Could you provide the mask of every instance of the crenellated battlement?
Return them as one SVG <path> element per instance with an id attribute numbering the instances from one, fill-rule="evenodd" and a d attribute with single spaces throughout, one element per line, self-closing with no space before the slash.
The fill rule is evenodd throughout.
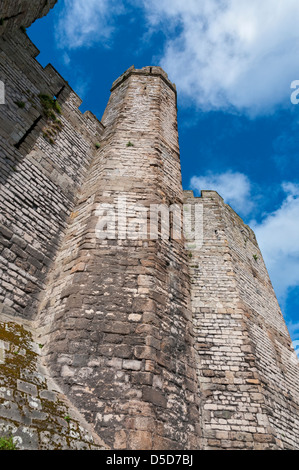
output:
<path id="1" fill-rule="evenodd" d="M 167 74 L 161 67 L 155 66 L 148 66 L 141 69 L 135 69 L 134 65 L 133 65 L 128 69 L 117 79 L 113 82 L 110 92 L 114 91 L 114 89 L 120 85 L 132 75 L 147 76 L 157 76 L 162 78 L 176 94 L 177 93 L 175 84 L 170 81 Z"/>
<path id="2" fill-rule="evenodd" d="M 254 231 L 246 224 L 244 224 L 243 220 L 229 204 L 226 204 L 223 198 L 217 191 L 213 190 L 203 190 L 200 192 L 200 196 L 195 196 L 193 190 L 184 190 L 184 198 L 190 202 L 194 204 L 201 204 L 203 199 L 214 199 L 218 200 L 220 204 L 224 206 L 231 213 L 233 218 L 238 221 L 238 223 L 241 227 L 242 232 L 254 243 L 257 245 L 256 237 Z"/>

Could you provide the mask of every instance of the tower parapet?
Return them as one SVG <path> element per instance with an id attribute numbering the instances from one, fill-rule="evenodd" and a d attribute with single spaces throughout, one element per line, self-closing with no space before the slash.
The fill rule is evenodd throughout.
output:
<path id="1" fill-rule="evenodd" d="M 141 69 L 135 69 L 134 65 L 133 65 L 123 73 L 119 78 L 114 81 L 111 88 L 111 92 L 118 86 L 128 79 L 132 74 L 137 75 L 150 76 L 148 75 L 155 76 L 160 76 L 170 87 L 176 94 L 176 85 L 170 81 L 168 75 L 161 67 L 157 66 L 148 66 L 144 67 Z"/>

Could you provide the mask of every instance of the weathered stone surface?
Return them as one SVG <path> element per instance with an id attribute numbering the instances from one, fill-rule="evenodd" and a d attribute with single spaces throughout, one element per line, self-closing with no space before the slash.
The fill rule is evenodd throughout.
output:
<path id="1" fill-rule="evenodd" d="M 198 352 L 198 376 L 201 392 L 201 404 L 203 419 L 203 448 L 287 449 L 299 447 L 298 434 L 299 419 L 298 384 L 299 365 L 290 346 L 291 341 L 253 232 L 247 227 L 233 210 L 223 202 L 222 198 L 214 191 L 203 191 L 201 198 L 194 198 L 192 191 L 185 191 L 185 201 L 193 205 L 197 204 L 203 206 L 203 245 L 197 250 L 193 250 L 189 263 L 192 282 L 191 294 L 196 348 Z M 293 398 L 287 402 L 281 398 L 290 392 Z"/>
<path id="2" fill-rule="evenodd" d="M 46 0 L 48 1 L 40 0 L 2 0 L 0 6 L 0 16 L 1 20 L 0 31 L 0 36 L 6 32 L 14 30 L 21 27 L 25 28 L 30 26 L 36 19 L 45 16 L 50 10 L 56 4 L 57 0 Z"/>
<path id="3" fill-rule="evenodd" d="M 129 203 L 149 208 L 150 202 L 183 204 L 183 188 L 176 183 L 180 180 L 180 164 L 178 156 L 178 138 L 176 124 L 176 91 L 160 67 L 139 70 L 131 69 L 122 81 L 113 84 L 111 97 L 103 118 L 105 128 L 100 149 L 91 166 L 82 189 L 82 197 L 74 209 L 65 238 L 43 301 L 47 307 L 42 313 L 42 320 L 46 325 L 51 317 L 55 320 L 48 328 L 67 332 L 62 344 L 53 340 L 57 334 L 53 332 L 49 338 L 49 364 L 61 386 L 69 388 L 71 399 L 80 404 L 85 395 L 84 407 L 87 417 L 95 407 L 93 395 L 98 395 L 100 388 L 101 406 L 98 411 L 102 418 L 96 422 L 96 430 L 112 445 L 123 446 L 126 438 L 126 445 L 135 449 L 139 445 L 152 446 L 158 427 L 161 436 L 166 437 L 174 449 L 180 440 L 186 448 L 190 448 L 194 433 L 180 416 L 183 401 L 188 415 L 190 393 L 195 403 L 197 391 L 195 368 L 187 365 L 195 353 L 187 335 L 192 323 L 180 313 L 188 308 L 189 281 L 183 239 L 178 242 L 149 239 L 148 235 L 143 240 L 122 238 L 121 230 L 130 231 L 130 220 L 128 216 L 114 240 L 97 238 L 96 229 L 99 218 L 95 216 L 100 203 L 113 204 L 120 197 L 126 197 Z M 132 399 L 139 399 L 149 404 L 155 425 L 133 444 L 132 433 L 125 436 L 125 417 L 130 411 L 119 415 L 119 406 L 123 401 L 129 404 Z M 74 359 L 86 350 L 90 351 L 91 370 L 87 373 Z M 193 382 L 193 386 L 173 388 L 176 372 L 180 375 L 182 382 Z M 60 359 L 64 353 L 76 355 L 71 364 L 61 364 Z M 159 390 L 151 389 L 153 371 L 159 376 Z M 85 388 L 79 394 L 69 387 L 77 382 Z M 91 334 L 84 334 L 90 327 L 82 323 L 87 314 L 91 322 Z M 189 416 L 194 422 L 193 430 L 199 421 L 199 416 L 190 411 Z M 159 194 L 158 180 L 165 181 L 165 190 Z M 172 423 L 170 428 L 159 425 L 167 419 Z M 93 354 L 100 361 L 101 367 L 92 360 Z M 178 420 L 180 423 L 175 434 L 173 428 Z M 87 238 L 90 243 L 87 251 L 85 243 Z M 165 353 L 155 354 L 161 347 Z M 56 296 L 55 303 L 51 304 L 50 299 Z M 73 256 L 70 263 L 69 252 Z"/>
<path id="4" fill-rule="evenodd" d="M 5 81 L 6 103 L 1 105 L 0 128 L 0 206 L 0 435 L 12 434 L 20 449 L 175 449 L 299 449 L 299 368 L 284 321 L 253 233 L 215 191 L 202 191 L 202 198 L 194 198 L 192 191 L 182 191 L 177 124 L 176 89 L 161 67 L 130 68 L 113 83 L 109 102 L 101 122 L 89 112 L 82 115 L 78 108 L 82 102 L 52 65 L 42 68 L 35 58 L 38 52 L 21 27 L 26 27 L 54 6 L 56 0 L 2 0 L 0 7 L 0 80 Z M 162 220 L 157 237 L 151 235 L 148 211 L 152 204 L 183 208 L 184 201 L 189 208 L 201 207 L 203 216 L 203 244 L 197 247 L 179 237 L 161 236 L 168 223 Z M 99 207 L 106 203 L 113 207 L 124 197 L 129 208 L 124 219 L 124 206 L 119 207 L 117 226 L 110 228 L 105 239 L 99 236 Z M 58 98 L 62 113 L 51 117 L 46 115 L 40 94 Z M 146 223 L 139 214 L 147 211 Z"/>
<path id="5" fill-rule="evenodd" d="M 58 449 L 69 450 L 77 448 L 78 443 L 84 449 L 107 449 L 104 443 L 100 441 L 89 426 L 61 392 L 55 387 L 42 363 L 41 349 L 35 341 L 33 334 L 27 326 L 16 322 L 7 320 L 8 321 L 0 321 L 0 340 L 5 343 L 5 356 L 0 365 L 0 436 L 8 437 L 12 436 L 17 449 L 41 450 L 45 449 L 52 450 Z"/>

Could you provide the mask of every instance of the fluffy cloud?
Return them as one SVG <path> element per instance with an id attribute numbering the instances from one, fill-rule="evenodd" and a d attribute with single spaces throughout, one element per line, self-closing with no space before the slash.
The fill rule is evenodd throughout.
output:
<path id="1" fill-rule="evenodd" d="M 114 31 L 113 18 L 123 13 L 123 5 L 121 0 L 64 0 L 64 7 L 61 12 L 57 27 L 56 35 L 57 43 L 62 47 L 68 49 L 77 49 L 83 47 L 87 48 L 99 42 L 106 43 L 109 39 Z"/>
<path id="2" fill-rule="evenodd" d="M 299 12 L 297 0 L 287 0 L 276 2 L 272 0 L 203 0 L 171 0 L 143 1 L 149 23 L 153 29 L 162 27 L 168 30 L 168 37 L 161 63 L 184 96 L 191 99 L 203 110 L 225 110 L 242 111 L 252 116 L 272 112 L 278 104 L 288 105 L 290 101 L 290 83 L 299 77 L 298 55 L 299 37 Z"/>
<path id="3" fill-rule="evenodd" d="M 115 30 L 115 20 L 122 14 L 132 14 L 132 6 L 144 13 L 145 17 L 144 27 L 152 33 L 163 30 L 165 34 L 164 54 L 158 60 L 178 87 L 180 98 L 184 97 L 203 110 L 221 110 L 246 113 L 251 116 L 270 113 L 279 105 L 289 106 L 291 93 L 291 82 L 299 78 L 298 52 L 299 46 L 299 12 L 297 0 L 274 1 L 270 0 L 177 0 L 64 0 L 64 5 L 57 27 L 57 41 L 65 48 L 72 49 L 91 46 L 99 42 L 107 43 Z M 151 41 L 151 36 L 147 35 L 147 40 Z"/>
<path id="4" fill-rule="evenodd" d="M 193 176 L 190 183 L 190 188 L 198 192 L 202 190 L 213 190 L 218 192 L 222 196 L 226 203 L 231 205 L 235 211 L 245 215 L 249 213 L 252 208 L 251 187 L 251 183 L 247 176 L 238 172 L 228 171 L 224 173 L 216 174 L 210 173 L 204 176 Z"/>
<path id="5" fill-rule="evenodd" d="M 284 183 L 283 188 L 287 196 L 279 209 L 265 217 L 261 223 L 251 222 L 251 226 L 255 232 L 274 287 L 279 298 L 283 301 L 285 300 L 289 289 L 299 285 L 299 186 L 292 183 Z"/>

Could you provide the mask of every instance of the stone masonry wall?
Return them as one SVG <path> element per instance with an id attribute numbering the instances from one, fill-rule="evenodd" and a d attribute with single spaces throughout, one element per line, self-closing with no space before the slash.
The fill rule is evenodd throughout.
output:
<path id="1" fill-rule="evenodd" d="M 1 261 L 0 276 L 1 281 L 0 294 L 0 302 L 7 313 L 16 313 L 21 316 L 29 317 L 35 314 L 40 291 L 44 288 L 44 280 L 61 240 L 86 171 L 97 150 L 95 145 L 103 130 L 102 124 L 90 113 L 82 114 L 77 108 L 82 102 L 50 64 L 44 70 L 35 59 L 37 51 L 25 33 L 17 31 L 12 35 L 6 35 L 0 38 L 1 55 L 0 72 L 0 79 L 5 82 L 6 102 L 1 108 L 0 123 L 1 163 L 0 218 L 0 257 Z M 45 109 L 45 97 L 52 98 L 56 96 L 62 111 L 50 110 Z"/>
<path id="2" fill-rule="evenodd" d="M 243 304 L 243 309 L 246 319 L 248 332 L 252 345 L 252 352 L 254 356 L 259 377 L 259 386 L 264 396 L 266 413 L 278 448 L 289 449 L 299 449 L 299 362 L 293 348 L 289 334 L 279 306 L 260 251 L 252 231 L 244 229 L 241 223 L 236 223 L 237 218 L 231 209 L 227 214 L 227 236 L 231 249 L 231 253 L 240 299 Z"/>
<path id="3" fill-rule="evenodd" d="M 5 103 L 0 108 L 0 437 L 12 435 L 16 446 L 21 449 L 225 449 L 299 449 L 298 362 L 254 234 L 215 191 L 202 191 L 202 198 L 194 198 L 192 191 L 182 191 L 177 125 L 176 89 L 160 67 L 130 68 L 113 83 L 109 102 L 101 122 L 89 112 L 82 114 L 79 109 L 81 100 L 51 65 L 44 68 L 35 60 L 39 52 L 26 35 L 25 28 L 55 5 L 56 0 L 2 0 L 0 7 L 0 79 L 5 85 Z M 175 235 L 174 215 L 159 222 L 158 238 L 152 237 L 149 210 L 154 204 L 183 210 L 183 202 L 201 207 L 203 215 L 203 245 L 196 246 Z M 105 207 L 107 216 L 104 237 L 99 225 Z M 173 232 L 162 235 L 169 222 Z"/>
<path id="4" fill-rule="evenodd" d="M 1 376 L 0 393 L 0 437 L 7 438 L 12 437 L 17 450 L 99 450 L 108 448 L 94 433 L 91 428 L 74 408 L 51 379 L 43 362 L 42 351 L 43 345 L 37 342 L 36 336 L 37 330 L 34 324 L 22 321 L 17 322 L 8 317 L 2 315 L 0 325 L 0 372 Z"/>
<path id="5" fill-rule="evenodd" d="M 299 366 L 281 313 L 258 246 L 253 233 L 229 206 L 225 205 L 221 197 L 213 191 L 202 191 L 202 198 L 194 198 L 192 192 L 185 191 L 185 201 L 193 205 L 198 204 L 203 206 L 203 246 L 191 252 L 189 263 L 192 287 L 191 292 L 193 317 L 198 355 L 198 377 L 200 388 L 203 434 L 203 448 L 208 449 L 298 449 L 299 400 L 298 392 Z"/>
<path id="6" fill-rule="evenodd" d="M 39 52 L 22 30 L 16 25 L 12 33 L 6 32 L 0 39 L 0 78 L 5 84 L 5 104 L 0 105 L 0 200 L 1 204 L 0 215 L 0 373 L 0 437 L 11 435 L 18 449 L 73 449 L 108 448 L 96 436 L 80 414 L 50 377 L 43 360 L 42 340 L 44 336 L 33 321 L 36 315 L 40 292 L 44 289 L 47 273 L 60 244 L 86 171 L 97 150 L 95 145 L 103 131 L 103 126 L 89 111 L 83 115 L 78 108 L 82 102 L 55 69 L 50 65 L 44 68 L 35 59 Z M 53 104 L 53 109 L 46 109 L 47 99 Z M 54 107 L 54 95 L 61 107 Z M 37 335 L 42 337 L 37 344 Z"/>
<path id="7" fill-rule="evenodd" d="M 50 9 L 57 3 L 57 0 L 1 0 L 0 9 L 0 36 L 6 32 L 15 30 L 21 27 L 26 28 L 30 26 L 35 20 L 44 16 L 49 13 Z"/>

